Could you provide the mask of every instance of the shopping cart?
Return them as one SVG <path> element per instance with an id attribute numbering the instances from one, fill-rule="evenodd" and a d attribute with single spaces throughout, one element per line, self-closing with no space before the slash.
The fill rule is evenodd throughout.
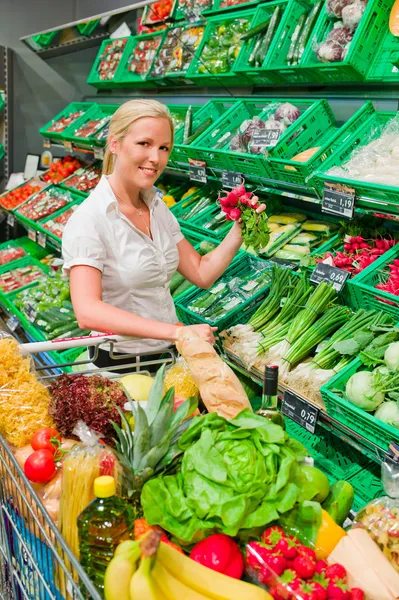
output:
<path id="1" fill-rule="evenodd" d="M 101 597 L 73 554 L 68 547 L 59 531 L 44 507 L 33 486 L 29 483 L 6 441 L 0 435 L 0 600 L 101 600 Z M 70 340 L 54 340 L 50 342 L 38 342 L 20 345 L 20 350 L 23 355 L 31 355 L 38 375 L 43 383 L 47 385 L 62 373 L 64 368 L 73 365 L 76 375 L 87 374 L 104 374 L 108 377 L 117 378 L 122 376 L 114 370 L 145 373 L 147 368 L 154 365 L 173 364 L 175 357 L 173 350 L 166 350 L 162 358 L 151 359 L 151 354 L 147 354 L 145 358 L 131 354 L 122 356 L 113 354 L 116 342 L 129 340 L 130 338 L 111 335 L 98 335 Z M 44 352 L 67 350 L 74 348 L 85 348 L 89 346 L 94 347 L 94 358 L 73 363 L 69 362 L 49 366 L 41 361 L 35 361 L 35 356 Z M 131 359 L 129 363 L 117 367 L 100 369 L 94 367 L 92 361 L 97 358 L 99 345 L 106 343 L 111 358 L 124 360 Z M 159 356 L 159 351 L 153 353 Z"/>

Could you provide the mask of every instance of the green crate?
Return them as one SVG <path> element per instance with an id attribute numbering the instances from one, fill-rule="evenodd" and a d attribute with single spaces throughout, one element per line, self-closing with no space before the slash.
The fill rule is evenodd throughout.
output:
<path id="1" fill-rule="evenodd" d="M 227 24 L 232 23 L 240 19 L 245 19 L 251 23 L 254 13 L 254 9 L 238 11 L 231 15 L 221 15 L 209 18 L 202 40 L 187 72 L 186 79 L 196 85 L 218 86 L 219 87 L 224 84 L 237 86 L 242 85 L 247 85 L 251 82 L 244 73 L 235 73 L 234 69 L 240 56 L 243 46 L 239 50 L 236 58 L 231 67 L 230 71 L 223 73 L 213 74 L 206 69 L 206 60 L 203 59 L 203 51 L 210 41 L 218 36 L 218 28 Z M 198 72 L 203 68 L 204 72 Z"/>
<path id="2" fill-rule="evenodd" d="M 225 169 L 238 172 L 247 175 L 269 178 L 270 174 L 268 168 L 268 162 L 264 155 L 259 155 L 236 152 L 229 151 L 230 139 L 219 149 L 215 149 L 215 145 L 219 140 L 236 133 L 243 121 L 265 114 L 265 105 L 271 101 L 262 98 L 254 100 L 243 100 L 236 103 L 223 115 L 202 135 L 190 146 L 196 149 L 196 158 L 200 158 L 206 161 L 207 165 L 214 169 L 219 170 Z"/>
<path id="3" fill-rule="evenodd" d="M 115 76 L 115 82 L 117 86 L 127 88 L 132 87 L 143 88 L 156 87 L 156 83 L 150 75 L 155 60 L 158 54 L 165 36 L 165 31 L 162 31 L 154 33 L 144 34 L 137 36 L 130 37 L 125 49 Z M 136 48 L 142 46 L 148 41 L 153 41 L 155 47 L 152 58 L 150 57 L 148 61 L 148 68 L 145 73 L 141 74 L 134 73 L 129 70 L 129 60 Z"/>
<path id="4" fill-rule="evenodd" d="M 11 268 L 8 264 L 0 267 L 0 275 L 17 268 L 31 266 L 35 265 L 40 270 L 45 274 L 50 273 L 50 269 L 36 258 L 31 256 L 27 256 L 11 263 Z M 4 303 L 2 301 L 16 291 L 19 292 L 26 289 L 34 286 L 37 282 L 35 281 L 13 291 L 7 292 L 0 290 L 0 303 Z"/>
<path id="5" fill-rule="evenodd" d="M 45 341 L 45 338 L 40 330 L 37 329 L 26 317 L 13 303 L 13 299 L 18 291 L 13 292 L 3 297 L 0 292 L 0 298 L 2 306 L 7 314 L 9 316 L 13 315 L 18 319 L 20 326 L 33 340 L 38 341 Z"/>
<path id="6" fill-rule="evenodd" d="M 325 404 L 328 414 L 350 430 L 356 432 L 364 438 L 366 447 L 370 444 L 371 449 L 373 444 L 387 453 L 390 442 L 399 443 L 399 430 L 377 419 L 371 414 L 359 408 L 344 398 L 337 394 L 337 390 L 341 391 L 345 391 L 346 384 L 350 377 L 358 371 L 367 369 L 358 358 L 357 358 L 328 381 L 320 390 L 322 398 Z"/>
<path id="7" fill-rule="evenodd" d="M 381 42 L 388 27 L 389 14 L 392 7 L 392 0 L 370 0 L 351 41 L 347 55 L 342 61 L 333 63 L 322 63 L 317 58 L 314 48 L 326 39 L 327 35 L 333 27 L 335 21 L 330 18 L 325 5 L 320 14 L 313 33 L 312 38 L 306 48 L 301 64 L 306 70 L 313 71 L 319 82 L 324 83 L 336 83 L 360 81 L 364 80 Z"/>
<path id="8" fill-rule="evenodd" d="M 130 37 L 123 37 L 119 38 L 110 38 L 102 42 L 101 46 L 92 66 L 90 73 L 87 80 L 87 83 L 97 88 L 114 88 L 118 87 L 117 76 L 124 58 L 126 50 L 132 38 Z M 110 44 L 115 44 L 120 43 L 120 52 L 115 53 L 118 57 L 118 63 L 114 71 L 111 79 L 102 79 L 99 75 L 99 67 L 104 60 L 106 49 Z"/>
<path id="9" fill-rule="evenodd" d="M 0 114 L 3 110 L 5 105 L 2 95 L 1 91 L 0 93 Z"/>
<path id="10" fill-rule="evenodd" d="M 52 43 L 54 39 L 60 31 L 61 30 L 54 30 L 56 31 L 52 31 L 45 33 L 36 35 L 31 38 L 34 42 L 43 48 L 46 48 Z"/>
<path id="11" fill-rule="evenodd" d="M 82 196 L 80 197 L 85 198 L 94 190 L 95 186 L 88 191 L 87 192 L 76 189 L 68 184 L 72 179 L 73 177 L 81 175 L 84 171 L 88 170 L 94 166 L 98 166 L 102 167 L 102 161 L 95 161 L 87 166 L 77 170 L 61 182 L 58 186 L 59 187 L 66 190 L 74 193 L 77 197 Z"/>
<path id="12" fill-rule="evenodd" d="M 233 223 L 230 221 L 226 221 L 223 227 L 216 231 L 211 230 L 205 226 L 213 217 L 220 213 L 220 208 L 215 202 L 215 206 L 204 211 L 198 216 L 188 222 L 182 220 L 177 217 L 180 224 L 184 223 L 188 230 L 204 235 L 206 235 L 211 241 L 222 241 L 231 228 Z"/>
<path id="13" fill-rule="evenodd" d="M 348 478 L 347 479 L 353 487 L 355 491 L 355 501 L 353 509 L 357 512 L 364 506 L 371 501 L 386 495 L 384 491 L 381 479 L 381 466 L 376 463 L 371 463 L 365 468 Z"/>
<path id="14" fill-rule="evenodd" d="M 190 105 L 186 104 L 168 104 L 166 105 L 170 112 L 174 121 L 175 125 L 175 138 L 178 131 L 181 127 L 184 131 L 184 122 L 186 115 L 188 109 Z M 195 105 L 191 105 L 192 117 L 201 109 L 201 106 Z"/>
<path id="15" fill-rule="evenodd" d="M 234 106 L 237 100 L 231 97 L 211 100 L 204 105 L 193 115 L 192 124 L 192 131 L 195 132 L 199 128 L 204 126 L 209 123 L 206 129 L 204 129 L 203 134 L 212 130 L 219 118 Z M 197 140 L 188 145 L 183 144 L 184 138 L 184 128 L 180 128 L 176 133 L 174 147 L 170 159 L 171 161 L 179 166 L 183 165 L 187 167 L 189 158 L 196 158 L 196 151 L 193 145 Z"/>
<path id="16" fill-rule="evenodd" d="M 41 128 L 39 129 L 39 133 L 46 138 L 59 140 L 63 138 L 63 134 L 66 128 L 61 131 L 48 131 L 51 126 L 62 118 L 72 113 L 82 110 L 86 115 L 96 104 L 89 102 L 72 102 L 56 115 L 54 118 Z M 69 125 L 69 126 L 74 124 L 79 117 Z"/>
<path id="17" fill-rule="evenodd" d="M 24 215 L 20 214 L 20 210 L 28 203 L 35 199 L 35 196 L 42 193 L 43 189 L 29 198 L 22 204 L 17 207 L 14 212 L 16 218 L 25 226 L 29 228 L 33 229 L 37 231 L 40 227 L 39 226 L 39 222 L 41 219 L 35 221 L 28 218 Z M 50 192 L 54 189 L 57 193 L 61 192 L 67 201 L 67 203 L 62 208 L 64 211 L 74 200 L 78 200 L 83 198 L 81 194 L 75 192 L 70 189 L 66 191 L 63 187 L 50 184 L 46 187 L 46 191 L 50 191 Z M 58 209 L 53 211 L 50 216 L 62 209 Z"/>
<path id="18" fill-rule="evenodd" d="M 0 161 L 4 158 L 5 154 L 5 150 L 3 145 L 0 142 Z"/>
<path id="19" fill-rule="evenodd" d="M 43 257 L 48 253 L 44 249 L 37 244 L 33 242 L 27 237 L 22 237 L 22 238 L 7 241 L 0 244 L 0 252 L 10 247 L 15 249 L 20 247 L 25 253 L 24 255 L 2 265 L 1 266 L 12 266 L 16 262 L 22 258 L 26 256 L 31 256 L 39 259 Z"/>
<path id="20" fill-rule="evenodd" d="M 57 236 L 43 226 L 49 221 L 53 220 L 63 214 L 74 206 L 78 206 L 84 201 L 85 197 L 79 197 L 70 203 L 66 206 L 55 212 L 43 219 L 37 222 L 37 229 L 47 236 L 46 237 L 55 242 L 56 242 L 57 247 L 60 246 L 62 239 Z"/>
<path id="21" fill-rule="evenodd" d="M 94 143 L 97 145 L 102 145 L 96 140 L 95 135 L 108 124 L 112 116 L 119 107 L 119 104 L 95 104 L 92 109 L 81 118 L 66 129 L 63 134 L 63 139 L 71 141 L 80 147 L 92 147 Z M 79 137 L 77 134 L 80 128 L 92 120 L 100 120 L 108 117 L 108 121 L 96 130 L 93 134 L 87 137 Z"/>
<path id="22" fill-rule="evenodd" d="M 367 81 L 398 82 L 399 78 L 399 37 L 394 36 L 389 30 L 387 30 L 385 36 L 377 50 L 374 58 L 366 77 Z"/>
<path id="23" fill-rule="evenodd" d="M 78 23 L 76 26 L 78 30 L 81 35 L 89 36 L 93 33 L 97 26 L 100 22 L 100 19 L 97 19 L 93 20 L 87 21 L 83 23 Z"/>
<path id="24" fill-rule="evenodd" d="M 326 174 L 332 167 L 344 165 L 351 157 L 353 151 L 360 147 L 368 144 L 371 140 L 379 137 L 383 128 L 391 118 L 395 117 L 397 113 L 393 112 L 376 112 L 371 102 L 367 102 L 351 119 L 359 119 L 356 131 L 344 139 L 329 158 L 323 162 L 323 170 L 315 172 L 313 182 L 320 196 L 322 196 L 325 182 L 333 182 L 353 187 L 356 192 L 356 207 L 364 205 L 369 208 L 375 200 L 375 210 L 381 212 L 381 203 L 390 203 L 390 212 L 399 213 L 398 189 L 392 186 L 366 182 Z"/>
<path id="25" fill-rule="evenodd" d="M 279 0 L 259 5 L 256 10 L 251 24 L 251 28 L 255 27 L 266 21 L 270 18 L 277 7 L 280 7 L 280 16 L 279 23 L 276 29 L 261 67 L 257 67 L 249 65 L 249 58 L 257 42 L 258 36 L 253 37 L 244 43 L 241 51 L 234 65 L 234 72 L 247 74 L 247 75 L 253 83 L 263 85 L 276 83 L 276 78 L 263 69 L 263 65 L 268 62 L 268 57 L 276 40 L 279 40 L 284 35 L 285 13 L 290 3 L 288 0 Z"/>
<path id="26" fill-rule="evenodd" d="M 208 320 L 197 314 L 190 311 L 188 307 L 194 298 L 205 291 L 196 289 L 188 291 L 178 297 L 177 305 L 179 317 L 182 322 L 187 325 L 192 325 L 202 323 L 206 323 L 214 327 L 217 327 L 220 332 L 232 326 L 239 320 L 239 322 L 246 322 L 255 311 L 263 300 L 267 294 L 270 284 L 266 284 L 262 289 L 254 293 L 252 297 L 242 302 L 223 317 L 215 321 Z M 234 261 L 226 271 L 223 277 L 229 280 L 235 277 L 246 274 L 251 264 L 257 264 L 262 269 L 272 270 L 272 263 L 254 257 L 244 252 L 240 251 L 237 255 Z"/>

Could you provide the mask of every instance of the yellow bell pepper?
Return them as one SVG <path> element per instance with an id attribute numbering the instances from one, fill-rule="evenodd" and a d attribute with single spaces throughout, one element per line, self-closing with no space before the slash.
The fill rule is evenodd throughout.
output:
<path id="1" fill-rule="evenodd" d="M 190 188 L 186 191 L 181 198 L 181 200 L 183 200 L 187 197 L 191 195 L 197 191 L 198 189 L 198 187 L 194 186 Z"/>
<path id="2" fill-rule="evenodd" d="M 322 512 L 322 522 L 318 532 L 315 544 L 315 551 L 318 560 L 326 559 L 334 549 L 338 543 L 346 534 L 344 530 L 338 525 L 335 522 L 329 514 L 323 509 Z"/>
<path id="3" fill-rule="evenodd" d="M 170 208 L 172 206 L 176 204 L 176 202 L 173 196 L 171 195 L 164 195 L 162 199 L 163 199 L 164 203 Z"/>

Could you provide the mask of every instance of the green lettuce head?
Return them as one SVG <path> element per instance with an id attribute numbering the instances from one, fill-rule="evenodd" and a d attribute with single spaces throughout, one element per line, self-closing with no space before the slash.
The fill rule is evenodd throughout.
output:
<path id="1" fill-rule="evenodd" d="M 278 519 L 280 515 L 290 511 L 296 504 L 301 491 L 296 478 L 298 464 L 307 454 L 300 442 L 290 439 L 283 428 L 245 409 L 230 422 L 214 413 L 194 419 L 188 430 L 182 436 L 178 444 L 184 452 L 180 471 L 175 475 L 162 475 L 148 481 L 143 487 L 141 501 L 148 524 L 158 524 L 183 542 L 190 543 L 196 542 L 213 532 L 221 532 L 234 537 L 240 531 L 262 527 Z"/>

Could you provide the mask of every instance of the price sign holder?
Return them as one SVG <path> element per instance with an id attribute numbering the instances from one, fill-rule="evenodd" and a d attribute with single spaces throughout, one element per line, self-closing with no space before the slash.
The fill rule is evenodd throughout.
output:
<path id="1" fill-rule="evenodd" d="M 241 174 L 236 172 L 230 171 L 224 171 L 226 170 L 222 171 L 222 183 L 223 187 L 228 188 L 234 188 L 238 186 L 243 182 L 243 178 Z"/>
<path id="2" fill-rule="evenodd" d="M 28 237 L 31 241 L 36 242 L 36 231 L 32 229 L 27 229 Z"/>
<path id="3" fill-rule="evenodd" d="M 37 235 L 37 243 L 43 248 L 47 247 L 46 246 L 47 239 L 46 234 L 42 233 L 43 232 L 38 232 Z"/>
<path id="4" fill-rule="evenodd" d="M 251 145 L 261 147 L 272 147 L 276 146 L 279 140 L 281 133 L 281 129 L 260 129 L 254 132 L 252 136 Z"/>
<path id="5" fill-rule="evenodd" d="M 313 406 L 301 398 L 291 391 L 285 391 L 283 397 L 281 409 L 282 413 L 290 418 L 299 425 L 314 435 L 316 429 L 319 413 L 319 409 Z"/>
<path id="6" fill-rule="evenodd" d="M 10 212 L 7 216 L 7 223 L 10 227 L 14 227 L 15 223 L 15 218 L 13 214 L 11 213 Z"/>
<path id="7" fill-rule="evenodd" d="M 329 283 L 333 283 L 333 288 L 338 292 L 340 292 L 344 286 L 349 276 L 348 272 L 338 268 L 329 265 L 324 263 L 318 263 L 311 276 L 309 280 L 313 283 L 318 284 L 324 281 Z"/>
<path id="8" fill-rule="evenodd" d="M 94 150 L 94 158 L 99 160 L 103 160 L 104 156 L 104 149 L 102 148 L 95 147 Z"/>
<path id="9" fill-rule="evenodd" d="M 353 218 L 356 193 L 355 189 L 348 186 L 335 183 L 325 182 L 322 206 L 322 212 L 335 215 L 342 216 L 349 219 Z"/>
<path id="10" fill-rule="evenodd" d="M 207 183 L 206 165 L 205 161 L 198 160 L 189 158 L 189 174 L 190 180 L 202 183 Z"/>
<path id="11" fill-rule="evenodd" d="M 71 152 L 73 151 L 72 142 L 70 141 L 64 141 L 64 146 L 65 150 L 69 151 L 67 152 Z"/>
<path id="12" fill-rule="evenodd" d="M 20 322 L 16 315 L 12 315 L 12 316 L 8 318 L 6 324 L 10 331 L 13 332 L 17 329 L 20 324 Z"/>
<path id="13" fill-rule="evenodd" d="M 34 323 L 35 319 L 36 319 L 37 313 L 33 306 L 30 304 L 29 303 L 26 307 L 25 312 L 28 319 L 31 323 Z"/>

